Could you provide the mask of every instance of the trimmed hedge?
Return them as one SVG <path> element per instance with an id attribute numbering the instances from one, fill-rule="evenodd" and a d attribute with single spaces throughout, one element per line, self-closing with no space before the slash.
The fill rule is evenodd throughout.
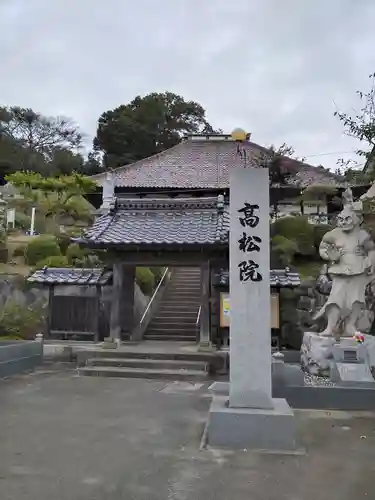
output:
<path id="1" fill-rule="evenodd" d="M 43 236 L 38 236 L 28 243 L 24 252 L 26 263 L 33 266 L 42 260 L 52 256 L 61 256 L 61 251 L 56 239 L 54 236 L 42 235 Z"/>

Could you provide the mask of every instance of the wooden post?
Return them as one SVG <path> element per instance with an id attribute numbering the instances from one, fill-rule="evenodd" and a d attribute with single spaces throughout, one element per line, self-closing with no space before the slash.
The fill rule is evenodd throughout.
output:
<path id="1" fill-rule="evenodd" d="M 113 268 L 113 276 L 112 299 L 110 321 L 110 337 L 113 339 L 118 341 L 127 339 L 131 336 L 134 320 L 134 291 L 135 269 L 134 265 L 129 266 L 120 261 L 114 263 Z"/>
<path id="2" fill-rule="evenodd" d="M 113 267 L 113 276 L 112 295 L 112 299 L 110 317 L 110 336 L 113 340 L 117 341 L 121 341 L 121 322 L 120 313 L 121 309 L 122 281 L 123 276 L 122 272 L 122 268 L 123 264 L 120 262 L 114 262 Z"/>
<path id="3" fill-rule="evenodd" d="M 54 291 L 54 285 L 48 287 L 48 311 L 46 321 L 47 334 L 48 338 L 51 338 L 51 333 L 52 313 L 52 307 Z"/>
<path id="4" fill-rule="evenodd" d="M 207 261 L 201 265 L 201 300 L 200 323 L 200 328 L 199 349 L 211 349 L 210 322 L 210 263 L 211 262 Z"/>
<path id="5" fill-rule="evenodd" d="M 122 271 L 122 297 L 120 310 L 121 332 L 121 340 L 130 340 L 133 332 L 134 326 L 134 295 L 135 273 L 135 265 L 130 265 L 124 264 Z"/>
<path id="6" fill-rule="evenodd" d="M 95 300 L 96 298 L 96 331 L 94 336 L 94 340 L 95 342 L 99 342 L 100 330 L 100 304 L 101 292 L 101 288 L 98 284 L 96 287 Z"/>

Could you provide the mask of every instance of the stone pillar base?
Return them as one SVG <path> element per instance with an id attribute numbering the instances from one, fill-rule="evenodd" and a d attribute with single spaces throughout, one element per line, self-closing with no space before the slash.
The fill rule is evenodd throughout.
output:
<path id="1" fill-rule="evenodd" d="M 242 408 L 232 408 L 228 406 L 228 397 L 222 394 L 214 393 L 210 409 L 208 425 L 206 431 L 206 444 L 213 447 L 235 449 L 243 449 L 262 450 L 270 452 L 291 453 L 301 452 L 297 446 L 296 425 L 293 411 L 285 399 L 273 399 L 274 408 L 270 410 L 266 409 Z"/>

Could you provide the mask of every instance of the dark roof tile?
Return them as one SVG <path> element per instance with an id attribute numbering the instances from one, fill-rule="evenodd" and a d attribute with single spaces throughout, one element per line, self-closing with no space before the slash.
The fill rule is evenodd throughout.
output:
<path id="1" fill-rule="evenodd" d="M 30 283 L 39 284 L 46 284 L 53 285 L 57 284 L 66 285 L 105 285 L 112 279 L 112 272 L 97 268 L 90 269 L 86 268 L 50 268 L 46 267 L 37 271 L 28 277 L 27 281 Z"/>
<path id="2" fill-rule="evenodd" d="M 286 287 L 296 287 L 300 285 L 300 277 L 299 273 L 291 271 L 287 269 L 274 269 L 270 271 L 270 286 L 279 288 Z M 222 269 L 219 273 L 215 275 L 214 280 L 214 285 L 228 287 L 229 285 L 229 271 Z"/>
<path id="3" fill-rule="evenodd" d="M 186 244 L 196 245 L 219 244 L 228 242 L 229 216 L 228 207 L 224 205 L 221 209 L 218 205 L 218 198 L 191 199 L 159 200 L 119 199 L 116 203 L 116 208 L 112 213 L 99 217 L 93 225 L 78 242 L 96 245 L 145 245 L 149 244 L 164 245 Z"/>

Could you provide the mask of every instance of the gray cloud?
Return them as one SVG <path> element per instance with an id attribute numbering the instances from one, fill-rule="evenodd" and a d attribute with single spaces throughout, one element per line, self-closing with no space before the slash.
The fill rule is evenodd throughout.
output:
<path id="1" fill-rule="evenodd" d="M 250 131 L 255 142 L 266 145 L 287 142 L 312 163 L 334 168 L 337 157 L 353 157 L 354 153 L 317 156 L 321 153 L 353 151 L 359 144 L 344 135 L 342 126 L 333 115 L 335 104 L 342 110 L 349 110 L 357 105 L 355 91 L 368 85 L 367 75 L 375 69 L 375 34 L 373 27 L 375 3 L 371 0 L 238 0 L 231 5 L 228 1 L 169 0 L 107 1 L 77 0 L 0 0 L 0 68 L 0 103 L 9 105 L 29 106 L 46 114 L 63 114 L 74 118 L 90 138 L 95 134 L 96 122 L 101 113 L 131 99 L 136 95 L 156 91 L 170 90 L 201 103 L 207 110 L 209 121 L 228 132 L 238 125 Z"/>

